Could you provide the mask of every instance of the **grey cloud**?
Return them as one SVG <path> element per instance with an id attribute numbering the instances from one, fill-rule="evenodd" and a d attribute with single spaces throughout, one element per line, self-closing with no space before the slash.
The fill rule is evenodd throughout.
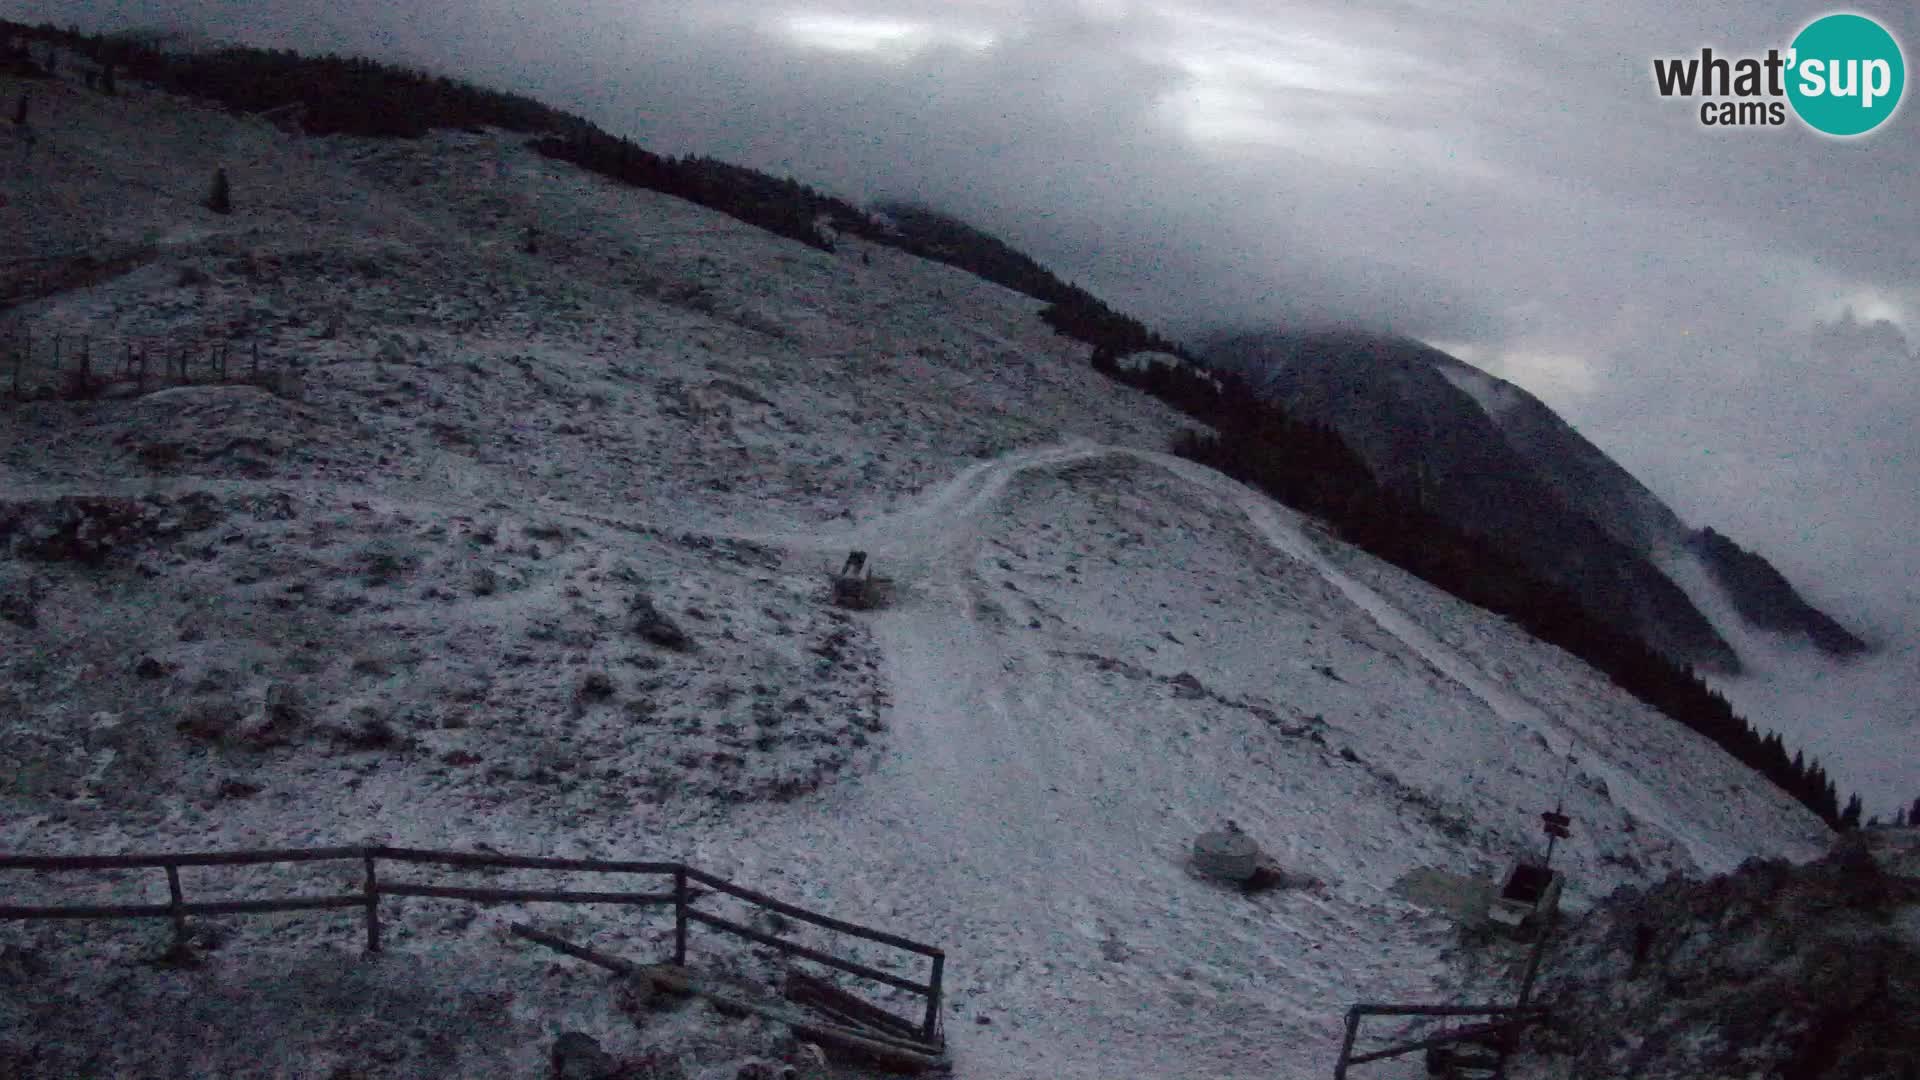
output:
<path id="1" fill-rule="evenodd" d="M 1363 0 L 1016 3 L 1006 0 L 837 3 L 830 11 L 992 32 L 992 48 L 969 48 L 962 34 L 886 60 L 803 47 L 779 29 L 783 19 L 828 11 L 804 2 L 721 0 L 697 5 L 599 0 L 536 7 L 500 0 L 304 3 L 299 0 L 50 0 L 14 15 L 95 24 L 182 20 L 260 44 L 373 52 L 534 94 L 668 153 L 702 152 L 785 173 L 857 198 L 916 197 L 965 215 L 1123 306 L 1182 330 L 1259 321 L 1362 323 L 1474 348 L 1525 380 L 1545 355 L 1579 376 L 1531 386 L 1701 523 L 1714 523 L 1860 607 L 1879 603 L 1902 571 L 1920 579 L 1920 556 L 1888 526 L 1920 518 L 1899 411 L 1917 403 L 1911 337 L 1920 330 L 1919 108 L 1909 101 L 1890 131 L 1848 144 L 1789 129 L 1709 133 L 1684 104 L 1655 95 L 1650 61 L 1708 46 L 1747 53 L 1782 44 L 1815 10 L 1786 2 L 1694 5 L 1648 0 L 1591 5 L 1500 0 Z M 1904 306 L 1905 327 L 1808 330 L 1856 292 Z M 1883 20 L 1920 60 L 1920 13 L 1902 0 L 1865 0 L 1850 6 Z M 1177 120 L 1197 100 L 1246 131 L 1240 140 L 1196 141 Z"/>

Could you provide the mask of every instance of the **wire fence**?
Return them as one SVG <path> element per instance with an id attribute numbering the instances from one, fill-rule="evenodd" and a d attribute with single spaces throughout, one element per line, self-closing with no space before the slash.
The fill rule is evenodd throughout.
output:
<path id="1" fill-rule="evenodd" d="M 262 350 L 260 343 L 216 339 L 206 332 L 132 337 L 33 333 L 18 327 L 0 330 L 0 387 L 9 401 L 84 400 L 135 395 L 170 386 L 206 384 L 248 384 L 274 388 L 287 365 Z"/>

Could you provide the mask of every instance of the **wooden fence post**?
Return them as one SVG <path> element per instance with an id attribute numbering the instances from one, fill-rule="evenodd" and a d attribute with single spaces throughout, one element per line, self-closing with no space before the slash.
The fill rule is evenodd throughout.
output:
<path id="1" fill-rule="evenodd" d="M 1345 1080 L 1349 1060 L 1356 1040 L 1359 1017 L 1357 1011 L 1350 1010 L 1346 1019 L 1346 1028 L 1342 1048 L 1334 1070 L 1334 1080 Z"/>
<path id="2" fill-rule="evenodd" d="M 380 953 L 380 931 L 378 911 L 378 902 L 379 896 L 376 873 L 376 861 L 373 855 L 369 854 L 364 857 L 365 880 L 366 928 L 367 952 Z"/>
<path id="3" fill-rule="evenodd" d="M 80 380 L 79 385 L 84 396 L 90 382 L 90 339 L 86 336 L 82 337 L 82 349 L 80 359 Z"/>
<path id="4" fill-rule="evenodd" d="M 259 347 L 258 342 L 251 343 L 251 375 L 257 377 L 259 373 Z"/>
<path id="5" fill-rule="evenodd" d="M 20 382 L 23 367 L 30 358 L 32 345 L 31 335 L 27 334 L 24 338 L 24 348 L 14 350 L 14 366 L 12 384 L 12 397 L 17 401 L 21 398 Z"/>
<path id="6" fill-rule="evenodd" d="M 932 970 L 930 979 L 927 1005 L 922 1034 L 923 1041 L 934 1046 L 942 1001 L 942 991 L 944 960 L 944 953 L 932 956 Z"/>
<path id="7" fill-rule="evenodd" d="M 687 915 L 688 895 L 688 881 L 685 866 L 679 866 L 675 872 L 675 900 L 676 914 L 675 937 L 675 966 L 684 967 L 686 963 L 688 919 Z"/>
<path id="8" fill-rule="evenodd" d="M 169 889 L 175 944 L 175 949 L 184 951 L 187 947 L 188 934 L 184 904 L 184 898 L 177 866 L 171 863 L 165 866 Z"/>
<path id="9" fill-rule="evenodd" d="M 143 349 L 137 352 L 137 393 L 144 395 L 147 372 L 147 352 Z M 133 353 L 133 347 L 130 343 L 128 347 L 131 356 Z"/>

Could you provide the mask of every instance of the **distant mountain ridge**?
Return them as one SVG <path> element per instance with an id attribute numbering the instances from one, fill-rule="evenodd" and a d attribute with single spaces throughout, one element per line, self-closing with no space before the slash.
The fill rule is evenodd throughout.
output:
<path id="1" fill-rule="evenodd" d="M 1212 364 L 1243 374 L 1255 388 L 1306 421 L 1329 425 L 1358 452 L 1383 485 L 1464 530 L 1493 538 L 1541 576 L 1567 589 L 1609 624 L 1633 633 L 1675 659 L 1730 675 L 1742 670 L 1736 651 L 1678 585 L 1659 569 L 1656 559 L 1683 548 L 1701 555 L 1744 619 L 1770 631 L 1803 634 L 1823 651 L 1842 657 L 1865 651 L 1865 643 L 1802 599 L 1771 565 L 1711 531 L 1695 533 L 1652 492 L 1530 393 L 1431 347 L 1407 339 L 1344 331 L 1302 334 L 1267 332 L 1222 337 L 1203 350 Z"/>

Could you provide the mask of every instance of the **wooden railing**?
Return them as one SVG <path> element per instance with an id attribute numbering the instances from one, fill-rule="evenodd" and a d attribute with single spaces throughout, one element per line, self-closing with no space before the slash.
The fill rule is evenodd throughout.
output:
<path id="1" fill-rule="evenodd" d="M 1545 1006 L 1511 1005 L 1438 1005 L 1357 1003 L 1347 1013 L 1344 1041 L 1334 1072 L 1335 1080 L 1345 1080 L 1348 1067 L 1398 1056 L 1434 1047 L 1486 1037 L 1504 1038 L 1525 1024 L 1544 1018 L 1549 1013 Z M 1451 1017 L 1494 1017 L 1486 1023 L 1459 1028 L 1437 1035 L 1359 1054 L 1353 1053 L 1361 1019 L 1369 1015 Z"/>
<path id="2" fill-rule="evenodd" d="M 380 897 L 389 896 L 424 897 L 486 903 L 541 902 L 673 907 L 675 912 L 674 964 L 685 966 L 690 926 L 698 924 L 927 999 L 919 1032 L 924 1043 L 940 1045 L 944 952 L 939 948 L 800 908 L 678 862 L 596 860 L 366 846 L 307 849 L 141 855 L 69 856 L 0 855 L 0 869 L 46 872 L 141 869 L 164 869 L 169 891 L 168 903 L 40 906 L 0 904 L 0 920 L 166 918 L 173 920 L 176 946 L 184 948 L 188 939 L 187 917 L 354 908 L 364 911 L 367 950 L 381 951 Z M 358 860 L 364 877 L 360 891 L 345 894 L 266 899 L 188 902 L 180 880 L 180 868 Z M 765 933 L 695 908 L 695 882 L 771 912 L 930 959 L 930 975 L 923 983 Z M 381 862 L 463 867 L 651 875 L 672 878 L 672 891 L 641 892 L 459 887 L 383 880 Z"/>

